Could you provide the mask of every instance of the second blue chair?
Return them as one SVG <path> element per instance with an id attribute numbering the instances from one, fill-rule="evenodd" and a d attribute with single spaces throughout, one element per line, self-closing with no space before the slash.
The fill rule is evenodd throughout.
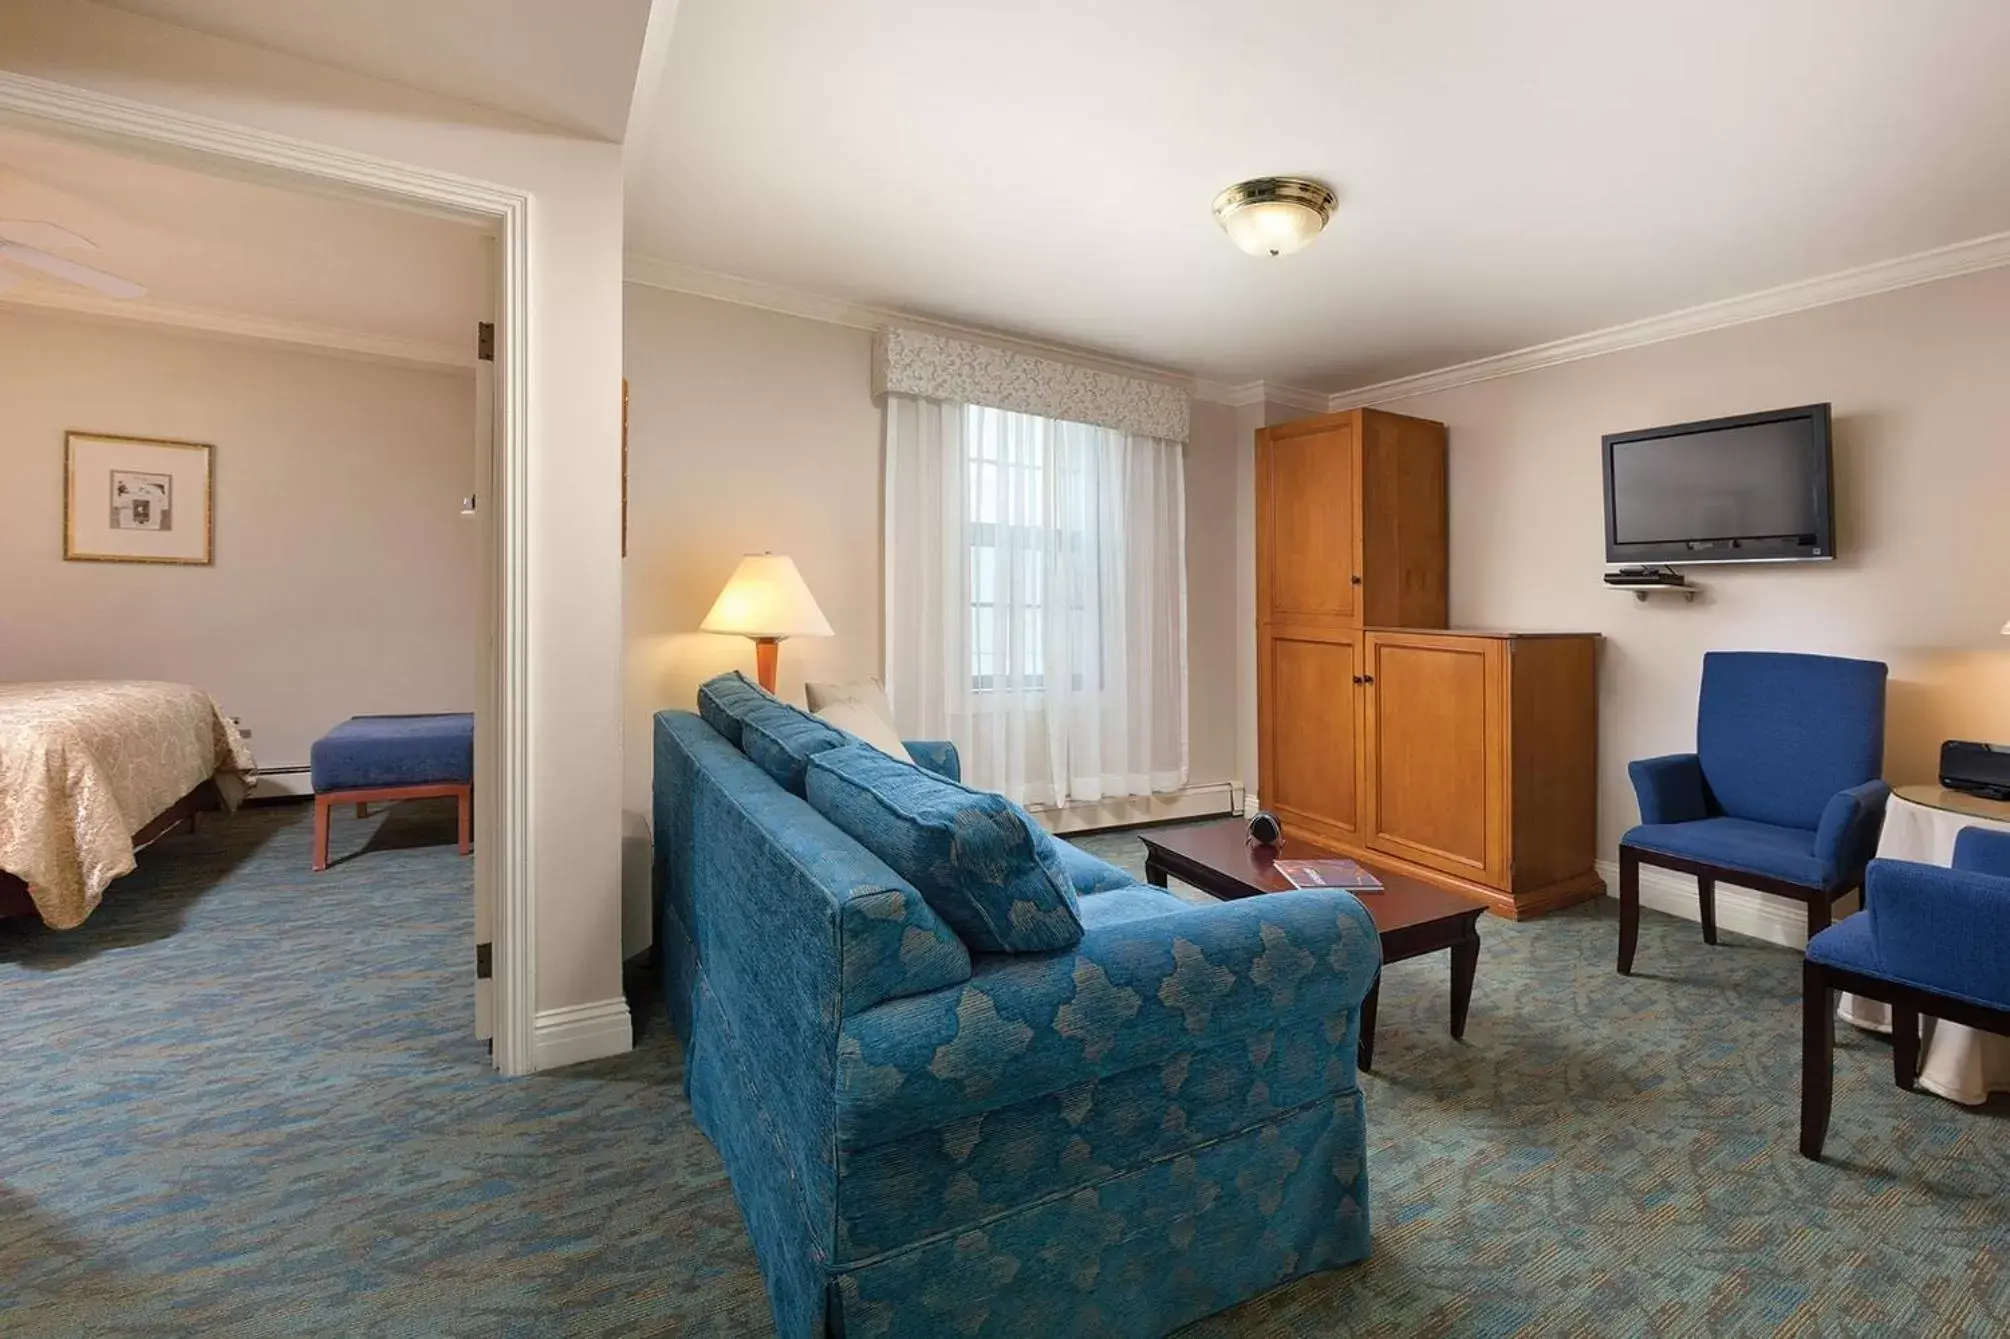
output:
<path id="1" fill-rule="evenodd" d="M 1629 767 L 1643 821 L 1624 835 L 1620 848 L 1621 923 L 1617 971 L 1631 975 L 1638 937 L 1640 865 L 1647 864 L 1690 874 L 1697 878 L 1703 936 L 1716 944 L 1714 883 L 1718 879 L 1805 902 L 1810 937 L 1830 925 L 1832 901 L 1857 888 L 1877 844 L 1889 789 L 1881 778 L 1887 666 L 1880 662 L 1792 653 L 1712 652 L 1704 660 L 1695 752 L 1633 761 Z"/>

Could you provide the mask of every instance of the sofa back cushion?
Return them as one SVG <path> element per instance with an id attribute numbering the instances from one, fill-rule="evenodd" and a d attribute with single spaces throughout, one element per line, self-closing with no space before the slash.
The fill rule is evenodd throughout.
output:
<path id="1" fill-rule="evenodd" d="M 1079 905 L 1054 840 L 1020 809 L 1001 796 L 972 789 L 894 759 L 864 744 L 818 752 L 808 763 L 805 793 L 812 807 L 912 884 L 973 952 L 1041 952 L 1072 947 L 1082 936 Z"/>
<path id="2" fill-rule="evenodd" d="M 1887 667 L 1880 662 L 1805 654 L 1761 652 L 1712 652 L 1705 655 L 1698 718 L 1698 755 L 1710 803 L 1719 814 L 1752 821 L 1813 831 L 1819 826 L 1826 803 L 1837 794 L 1881 776 Z"/>
<path id="3" fill-rule="evenodd" d="M 805 793 L 805 770 L 811 758 L 820 752 L 849 745 L 855 741 L 841 731 L 796 708 L 775 700 L 747 713 L 741 721 L 741 750 L 779 785 L 799 797 Z"/>
<path id="4" fill-rule="evenodd" d="M 742 722 L 748 714 L 765 706 L 779 704 L 779 700 L 748 679 L 739 670 L 716 676 L 700 686 L 697 693 L 698 713 L 702 719 L 736 748 L 742 747 Z"/>

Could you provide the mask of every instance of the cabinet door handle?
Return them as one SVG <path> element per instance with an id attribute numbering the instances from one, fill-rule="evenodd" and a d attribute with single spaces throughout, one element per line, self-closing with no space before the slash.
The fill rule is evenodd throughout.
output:
<path id="1" fill-rule="evenodd" d="M 1362 675 L 1356 675 L 1352 676 L 1352 682 L 1357 685 L 1362 685 L 1365 681 Z"/>
<path id="2" fill-rule="evenodd" d="M 1363 580 L 1359 573 L 1350 575 L 1350 580 L 1351 584 L 1357 586 L 1361 585 Z"/>
<path id="3" fill-rule="evenodd" d="M 1361 677 L 1360 682 L 1367 685 L 1372 685 L 1375 681 L 1373 675 L 1366 675 Z"/>

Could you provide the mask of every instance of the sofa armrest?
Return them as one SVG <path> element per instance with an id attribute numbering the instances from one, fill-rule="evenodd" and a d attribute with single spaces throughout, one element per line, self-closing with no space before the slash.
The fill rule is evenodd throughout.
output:
<path id="1" fill-rule="evenodd" d="M 1628 773 L 1636 792 L 1642 824 L 1653 825 L 1698 821 L 1709 816 L 1705 796 L 1703 776 L 1698 756 L 1692 753 L 1661 756 L 1629 762 Z"/>
<path id="2" fill-rule="evenodd" d="M 1951 865 L 1955 869 L 2010 878 L 2010 832 L 1967 826 L 1957 836 Z"/>
<path id="3" fill-rule="evenodd" d="M 1834 795 L 1825 806 L 1815 838 L 1814 854 L 1833 869 L 1833 886 L 1848 888 L 1858 884 L 1876 849 L 1891 788 L 1881 780 L 1874 780 Z"/>
<path id="4" fill-rule="evenodd" d="M 2010 878 L 1905 861 L 1881 859 L 1870 862 L 1864 884 L 1873 945 L 1882 970 L 1903 981 L 1999 1007 L 2010 1007 L 2010 965 L 2006 965 L 2002 947 L 2010 941 Z"/>
<path id="5" fill-rule="evenodd" d="M 951 781 L 961 782 L 960 754 L 952 741 L 904 740 L 903 745 L 917 766 Z"/>
<path id="6" fill-rule="evenodd" d="M 844 1020 L 838 1046 L 838 1132 L 841 1147 L 877 1143 L 1207 1047 L 1244 1041 L 1288 1021 L 1324 1017 L 1335 1049 L 1348 1042 L 1355 1013 L 1381 968 L 1380 938 L 1366 909 L 1353 895 L 1325 889 L 1275 894 L 1096 927 L 1070 952 L 978 956 L 973 977 L 963 985 L 884 1002 Z M 1345 1082 L 1354 1083 L 1350 1053 Z"/>

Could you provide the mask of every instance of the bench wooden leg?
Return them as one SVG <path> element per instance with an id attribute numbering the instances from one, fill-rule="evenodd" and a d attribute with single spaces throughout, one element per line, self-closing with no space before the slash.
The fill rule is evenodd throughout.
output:
<path id="1" fill-rule="evenodd" d="M 1698 875 L 1699 911 L 1703 937 L 1707 945 L 1716 946 L 1718 942 L 1716 918 L 1715 880 L 1712 876 Z"/>
<path id="2" fill-rule="evenodd" d="M 354 805 L 355 811 L 355 817 L 361 819 L 368 817 L 368 805 L 364 802 L 359 802 Z"/>
<path id="3" fill-rule="evenodd" d="M 326 871 L 328 862 L 329 830 L 331 802 L 327 797 L 316 795 L 315 802 L 312 869 L 316 872 Z"/>
<path id="4" fill-rule="evenodd" d="M 472 848 L 471 837 L 471 786 L 463 786 L 457 792 L 459 854 L 463 856 L 470 854 Z"/>

